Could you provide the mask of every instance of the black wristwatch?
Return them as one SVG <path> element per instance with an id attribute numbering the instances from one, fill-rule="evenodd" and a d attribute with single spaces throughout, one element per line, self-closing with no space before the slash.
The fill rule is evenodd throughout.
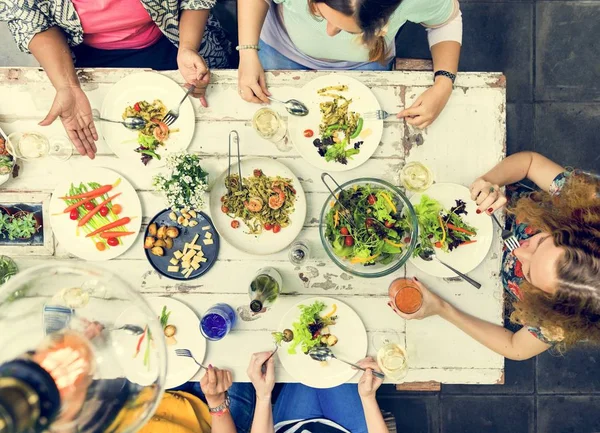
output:
<path id="1" fill-rule="evenodd" d="M 452 82 L 454 84 L 456 77 L 456 75 L 447 71 L 441 70 L 439 70 L 434 73 L 434 81 L 437 76 L 443 76 L 449 78 Z"/>

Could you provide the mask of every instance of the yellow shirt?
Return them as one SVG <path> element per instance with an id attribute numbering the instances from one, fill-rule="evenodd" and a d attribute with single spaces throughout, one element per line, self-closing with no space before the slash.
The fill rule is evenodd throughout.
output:
<path id="1" fill-rule="evenodd" d="M 162 400 L 155 413 L 150 420 L 139 432 L 142 433 L 211 433 L 211 416 L 207 405 L 197 397 L 188 393 L 176 391 L 165 392 Z"/>

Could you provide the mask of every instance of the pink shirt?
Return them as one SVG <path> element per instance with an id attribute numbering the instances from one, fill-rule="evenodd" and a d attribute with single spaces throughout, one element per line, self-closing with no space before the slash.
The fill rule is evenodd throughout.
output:
<path id="1" fill-rule="evenodd" d="M 126 49 L 139 49 L 147 47 L 158 41 L 162 34 L 159 28 L 154 22 L 142 4 L 140 0 L 72 0 L 81 22 L 84 34 L 84 43 L 95 48 L 107 50 Z"/>

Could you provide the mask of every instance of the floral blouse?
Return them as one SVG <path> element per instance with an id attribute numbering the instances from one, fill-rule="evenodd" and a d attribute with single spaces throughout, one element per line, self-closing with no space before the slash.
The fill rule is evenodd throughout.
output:
<path id="1" fill-rule="evenodd" d="M 522 299 L 522 293 L 520 287 L 524 279 L 524 275 L 521 262 L 516 257 L 516 256 L 504 248 L 502 271 L 502 282 L 505 289 L 509 294 L 513 300 L 517 300 Z M 525 241 L 539 232 L 525 223 L 514 220 L 512 230 L 519 241 Z M 551 185 L 549 190 L 549 194 L 558 196 L 572 172 L 573 171 L 566 171 L 556 176 Z M 555 335 L 549 336 L 547 330 L 533 327 L 527 327 L 528 331 L 533 335 L 545 343 L 550 344 L 555 344 L 559 341 Z M 519 198 L 522 193 L 517 186 L 509 186 L 506 193 L 511 201 Z"/>

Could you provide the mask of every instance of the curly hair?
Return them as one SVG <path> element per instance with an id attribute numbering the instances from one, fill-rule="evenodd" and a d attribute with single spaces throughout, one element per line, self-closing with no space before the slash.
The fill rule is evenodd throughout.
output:
<path id="1" fill-rule="evenodd" d="M 600 189 L 600 181 L 598 177 L 589 173 L 575 172 L 568 177 L 559 196 L 544 192 L 536 192 L 527 197 L 522 198 L 509 210 L 519 221 L 528 223 L 534 228 L 551 235 L 555 246 L 562 248 L 564 252 L 557 264 L 557 291 L 553 294 L 546 293 L 525 280 L 521 285 L 523 298 L 514 304 L 515 309 L 511 316 L 511 320 L 516 323 L 540 328 L 545 335 L 560 341 L 554 348 L 561 353 L 578 342 L 585 341 L 595 344 L 600 344 L 600 201 L 598 193 Z"/>
<path id="2" fill-rule="evenodd" d="M 345 15 L 354 17 L 362 30 L 362 43 L 369 48 L 369 60 L 373 62 L 386 63 L 389 54 L 386 41 L 384 36 L 387 31 L 387 24 L 391 16 L 403 0 L 308 0 L 309 8 L 313 14 L 315 14 L 314 3 L 322 3 L 339 12 Z"/>

